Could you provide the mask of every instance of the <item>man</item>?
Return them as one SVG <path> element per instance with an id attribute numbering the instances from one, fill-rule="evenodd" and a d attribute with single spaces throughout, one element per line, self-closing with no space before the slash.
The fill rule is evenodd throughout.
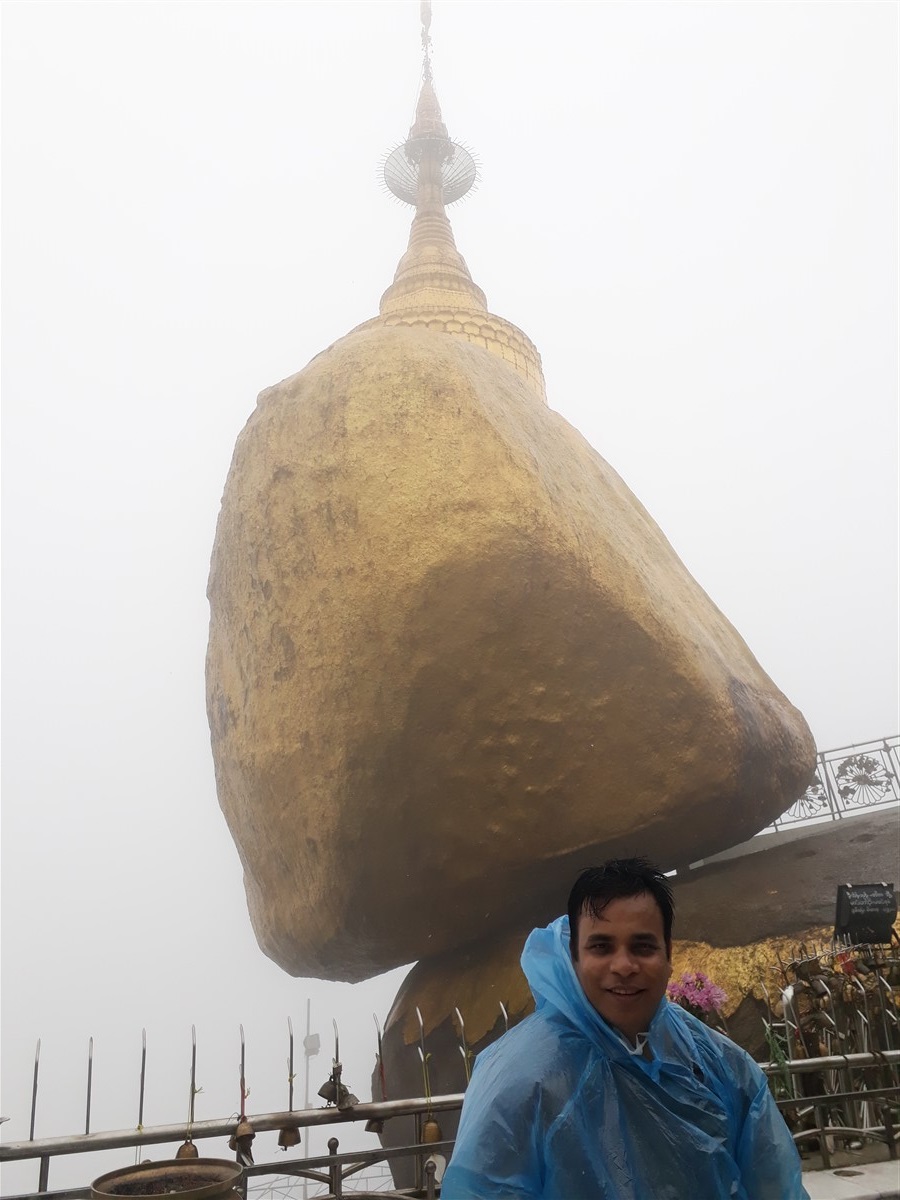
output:
<path id="1" fill-rule="evenodd" d="M 479 1056 L 465 1100 L 454 1153 L 442 1184 L 442 1200 L 540 1197 L 575 1200 L 807 1200 L 796 1149 L 759 1068 L 741 1049 L 664 997 L 671 970 L 672 894 L 664 875 L 643 859 L 624 859 L 582 872 L 569 895 L 568 915 L 529 935 L 521 960 L 537 1010 Z"/>

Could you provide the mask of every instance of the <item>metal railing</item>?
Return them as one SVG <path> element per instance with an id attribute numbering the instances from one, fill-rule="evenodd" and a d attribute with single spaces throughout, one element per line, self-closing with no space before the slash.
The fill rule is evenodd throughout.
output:
<path id="1" fill-rule="evenodd" d="M 187 1127 L 184 1123 L 10 1142 L 0 1146 L 0 1162 L 37 1160 L 39 1165 L 38 1188 L 33 1192 L 19 1193 L 5 1200 L 23 1200 L 27 1197 L 42 1197 L 46 1200 L 73 1200 L 91 1195 L 90 1186 L 48 1191 L 49 1171 L 52 1158 L 115 1149 L 140 1149 L 182 1141 Z M 427 1163 L 435 1154 L 450 1154 L 452 1141 L 425 1142 L 420 1139 L 408 1146 L 338 1153 L 338 1138 L 330 1138 L 328 1155 L 258 1163 L 243 1163 L 245 1196 L 248 1178 L 270 1175 L 304 1178 L 329 1186 L 328 1197 L 341 1197 L 345 1192 L 342 1182 L 367 1166 L 404 1157 L 418 1158 L 422 1186 L 397 1195 L 427 1194 L 428 1178 Z M 444 1096 L 357 1104 L 343 1110 L 333 1106 L 250 1115 L 246 1118 L 255 1132 L 387 1121 L 396 1116 L 416 1116 L 420 1133 L 424 1119 L 438 1113 L 461 1109 L 463 1093 Z M 193 1123 L 189 1131 L 191 1143 L 234 1135 L 236 1124 L 235 1116 Z M 436 1187 L 432 1171 L 432 1187 Z"/>
<path id="2" fill-rule="evenodd" d="M 772 1081 L 790 1076 L 790 1094 L 776 1101 L 790 1122 L 809 1126 L 792 1131 L 798 1147 L 815 1141 L 825 1167 L 830 1167 L 835 1142 L 877 1141 L 885 1145 L 890 1159 L 897 1159 L 900 1136 L 892 1109 L 900 1100 L 900 1086 L 870 1086 L 868 1074 L 874 1071 L 895 1071 L 900 1063 L 900 1049 L 761 1063 L 762 1070 Z M 346 1182 L 369 1166 L 411 1156 L 417 1161 L 419 1181 L 414 1188 L 385 1191 L 379 1195 L 430 1198 L 439 1195 L 438 1164 L 452 1152 L 453 1140 L 422 1141 L 423 1121 L 437 1113 L 458 1110 L 463 1104 L 463 1093 L 445 1096 L 360 1104 L 343 1111 L 331 1106 L 321 1109 L 249 1115 L 247 1119 L 257 1131 L 389 1120 L 393 1117 L 414 1115 L 418 1120 L 419 1140 L 406 1146 L 340 1153 L 338 1138 L 329 1138 L 327 1155 L 244 1165 L 243 1195 L 247 1195 L 248 1180 L 271 1175 L 312 1181 L 325 1187 L 316 1200 L 335 1200 L 373 1194 L 346 1187 Z M 185 1124 L 179 1124 L 15 1142 L 0 1146 L 0 1161 L 39 1160 L 39 1189 L 5 1198 L 9 1200 L 82 1200 L 92 1194 L 89 1186 L 49 1192 L 47 1186 L 50 1160 L 57 1156 L 120 1148 L 142 1148 L 176 1141 L 184 1136 Z M 191 1128 L 192 1141 L 233 1135 L 235 1117 L 199 1122 Z M 806 1076 L 839 1077 L 846 1090 L 804 1093 L 799 1079 Z M 864 1118 L 851 1125 L 844 1120 L 842 1105 L 855 1104 Z"/>
<path id="3" fill-rule="evenodd" d="M 837 1142 L 854 1148 L 866 1141 L 883 1142 L 891 1160 L 897 1160 L 900 1137 L 894 1113 L 900 1099 L 900 1087 L 896 1083 L 886 1086 L 871 1086 L 865 1072 L 889 1070 L 894 1080 L 900 1059 L 900 1049 L 862 1054 L 839 1055 L 762 1064 L 762 1069 L 772 1081 L 788 1076 L 791 1095 L 779 1097 L 776 1102 L 792 1129 L 792 1138 L 799 1147 L 813 1142 L 821 1156 L 823 1168 L 830 1169 Z M 798 1077 L 817 1075 L 820 1092 L 806 1095 L 798 1084 Z M 829 1087 L 829 1081 L 836 1081 L 847 1090 Z"/>
<path id="4" fill-rule="evenodd" d="M 864 743 L 851 745 L 818 753 L 814 779 L 803 794 L 763 832 L 776 831 L 798 824 L 820 821 L 834 821 L 866 811 L 900 803 L 900 734 Z"/>

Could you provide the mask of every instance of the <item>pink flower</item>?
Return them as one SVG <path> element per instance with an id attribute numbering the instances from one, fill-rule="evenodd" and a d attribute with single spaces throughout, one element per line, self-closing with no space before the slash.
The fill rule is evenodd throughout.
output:
<path id="1" fill-rule="evenodd" d="M 670 983 L 667 992 L 669 999 L 697 1015 L 701 1015 L 719 1011 L 727 1001 L 727 995 L 723 989 L 715 984 L 702 972 L 684 973 L 678 981 Z"/>

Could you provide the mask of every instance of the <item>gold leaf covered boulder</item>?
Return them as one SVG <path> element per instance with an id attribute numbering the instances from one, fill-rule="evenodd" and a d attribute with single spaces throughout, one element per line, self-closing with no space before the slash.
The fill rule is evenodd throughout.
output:
<path id="1" fill-rule="evenodd" d="M 208 698 L 219 798 L 241 854 L 253 924 L 264 950 L 290 972 L 353 980 L 472 941 L 523 918 L 552 912 L 580 865 L 619 851 L 639 850 L 669 865 L 703 857 L 754 833 L 802 792 L 812 771 L 814 748 L 805 723 L 765 675 L 740 637 L 695 583 L 647 512 L 603 459 L 497 355 L 459 339 L 423 330 L 377 327 L 351 334 L 263 396 L 236 447 L 217 530 L 209 592 L 212 610 L 208 663 Z"/>

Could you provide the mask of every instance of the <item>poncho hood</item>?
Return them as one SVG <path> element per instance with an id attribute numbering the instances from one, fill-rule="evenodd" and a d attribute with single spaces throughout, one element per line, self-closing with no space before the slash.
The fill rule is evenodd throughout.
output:
<path id="1" fill-rule="evenodd" d="M 658 1078 L 663 1064 L 668 1061 L 670 1067 L 677 1065 L 677 1074 L 683 1074 L 685 1057 L 691 1055 L 690 1032 L 685 1027 L 686 1020 L 707 1034 L 706 1027 L 663 997 L 646 1032 L 650 1058 L 632 1048 L 624 1037 L 597 1012 L 587 999 L 576 974 L 570 951 L 570 928 L 568 916 L 562 915 L 547 927 L 533 930 L 526 942 L 521 958 L 521 965 L 535 1000 L 536 1011 L 564 1020 L 591 1042 L 599 1052 L 620 1065 L 639 1070 L 653 1078 Z"/>

